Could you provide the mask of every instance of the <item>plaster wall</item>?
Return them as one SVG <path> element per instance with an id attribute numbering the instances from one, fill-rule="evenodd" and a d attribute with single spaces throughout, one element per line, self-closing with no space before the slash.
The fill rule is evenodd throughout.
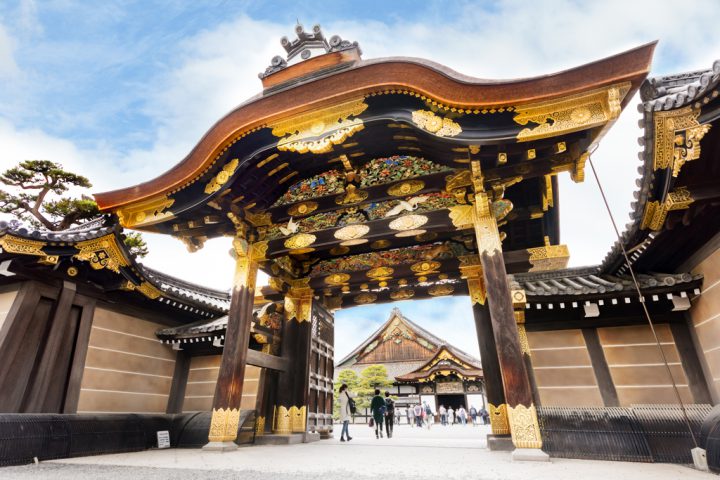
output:
<path id="1" fill-rule="evenodd" d="M 691 326 L 694 330 L 698 353 L 702 357 L 705 376 L 714 404 L 720 403 L 720 249 L 717 249 L 694 268 L 692 272 L 704 275 L 704 280 L 701 295 L 693 299 L 690 315 Z"/>
<path id="2" fill-rule="evenodd" d="M 211 411 L 221 360 L 221 355 L 210 355 L 208 356 L 196 356 L 191 358 L 183 406 L 183 412 Z M 255 409 L 261 368 L 253 366 L 246 365 L 241 404 L 241 409 Z"/>
<path id="3" fill-rule="evenodd" d="M 530 347 L 533 370 L 540 397 L 540 401 L 543 406 L 604 406 L 586 344 L 580 329 L 550 331 L 527 332 L 528 342 Z"/>
<path id="4" fill-rule="evenodd" d="M 668 373 L 649 326 L 645 325 L 597 328 L 598 334 L 617 394 L 621 406 L 630 406 L 634 404 L 678 404 Z M 671 330 L 668 324 L 656 324 L 655 328 L 683 402 L 694 403 Z"/>
<path id="5" fill-rule="evenodd" d="M 175 366 L 175 352 L 160 343 L 154 332 L 163 326 L 157 323 L 97 307 L 93 319 L 78 405 L 78 413 L 112 412 L 151 413 L 165 413 Z"/>

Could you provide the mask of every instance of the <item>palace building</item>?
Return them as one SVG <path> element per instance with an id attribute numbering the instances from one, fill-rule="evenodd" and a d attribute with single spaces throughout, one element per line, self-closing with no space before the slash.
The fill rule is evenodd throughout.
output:
<path id="1" fill-rule="evenodd" d="M 214 124 L 185 158 L 164 174 L 135 186 L 94 195 L 104 217 L 63 232 L 46 232 L 0 221 L 0 437 L 13 439 L 0 464 L 152 447 L 157 430 L 169 430 L 172 445 L 229 451 L 241 443 L 292 443 L 332 436 L 333 379 L 335 375 L 333 311 L 354 306 L 451 295 L 466 298 L 475 322 L 482 364 L 394 313 L 384 326 L 337 366 L 341 369 L 388 361 L 400 394 L 433 395 L 436 402 L 484 393 L 492 424 L 489 447 L 513 449 L 517 458 L 554 456 L 688 462 L 694 434 L 706 447 L 710 464 L 720 469 L 720 415 L 710 411 L 720 398 L 720 62 L 705 70 L 649 79 L 654 43 L 561 72 L 518 80 L 490 81 L 471 78 L 427 60 L 397 57 L 364 60 L 359 44 L 296 26 L 297 39 L 282 39 L 286 57 L 277 56 L 260 76 L 259 93 Z M 639 90 L 642 116 L 637 188 L 631 201 L 630 220 L 599 266 L 566 268 L 571 248 L 561 243 L 558 175 L 584 182 L 593 151 Z M 123 244 L 123 228 L 171 235 L 195 252 L 211 237 L 231 237 L 236 271 L 230 292 L 212 291 L 140 265 Z M 657 448 L 660 436 L 672 431 L 672 449 Z M 258 269 L 270 275 L 269 286 L 255 285 Z M 637 146 L 627 145 L 627 161 L 635 162 Z"/>
<path id="2" fill-rule="evenodd" d="M 451 405 L 455 408 L 462 405 L 468 408 L 473 404 L 477 409 L 484 405 L 482 367 L 480 361 L 432 334 L 402 315 L 399 309 L 394 308 L 387 321 L 335 366 L 335 381 L 339 372 L 343 370 L 351 370 L 359 374 L 370 365 L 381 365 L 386 368 L 388 375 L 395 383 L 390 393 L 397 396 L 396 405 L 405 406 L 421 403 L 431 406 L 434 413 L 440 405 Z"/>

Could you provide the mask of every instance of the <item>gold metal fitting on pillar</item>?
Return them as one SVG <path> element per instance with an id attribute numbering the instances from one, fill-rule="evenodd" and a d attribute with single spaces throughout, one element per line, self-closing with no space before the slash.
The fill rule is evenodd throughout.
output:
<path id="1" fill-rule="evenodd" d="M 309 278 L 304 278 L 290 281 L 290 288 L 286 294 L 284 306 L 287 320 L 294 319 L 299 322 L 307 321 L 311 320 L 312 303 L 314 294 L 309 285 Z"/>
<path id="2" fill-rule="evenodd" d="M 485 284 L 483 277 L 483 270 L 478 255 L 459 256 L 461 276 L 467 281 L 469 294 L 471 301 L 471 305 L 479 304 L 484 306 L 487 296 Z"/>
<path id="3" fill-rule="evenodd" d="M 485 254 L 492 256 L 502 250 L 500 235 L 495 217 L 492 215 L 490 199 L 484 188 L 484 182 L 479 161 L 471 161 L 472 180 L 474 192 L 473 224 L 475 231 L 478 246 L 478 250 L 481 255 Z"/>
<path id="4" fill-rule="evenodd" d="M 514 316 L 517 328 L 520 346 L 523 354 L 531 355 L 531 352 L 526 331 L 525 322 L 526 292 L 522 289 L 512 289 L 511 294 L 514 311 Z"/>
<path id="5" fill-rule="evenodd" d="M 539 449 L 543 446 L 535 407 L 532 403 L 528 408 L 523 405 L 518 405 L 514 407 L 507 406 L 507 411 L 511 434 L 512 441 L 516 448 L 526 448 Z"/>
<path id="6" fill-rule="evenodd" d="M 210 442 L 231 442 L 236 439 L 239 426 L 240 414 L 240 409 L 213 409 L 208 437 Z"/>
<path id="7" fill-rule="evenodd" d="M 262 242 L 250 243 L 245 239 L 237 235 L 233 241 L 233 248 L 232 252 L 236 261 L 236 265 L 234 281 L 234 287 L 245 287 L 254 290 L 255 288 L 258 266 L 258 262 L 264 260 L 268 245 L 267 242 Z"/>
<path id="8" fill-rule="evenodd" d="M 491 430 L 494 435 L 506 435 L 510 433 L 510 430 L 507 413 L 507 404 L 501 404 L 496 406 L 488 402 L 488 410 L 491 426 Z"/>

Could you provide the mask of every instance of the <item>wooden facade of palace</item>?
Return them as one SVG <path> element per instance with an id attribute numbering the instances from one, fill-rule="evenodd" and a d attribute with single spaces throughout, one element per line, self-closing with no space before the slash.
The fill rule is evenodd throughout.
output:
<path id="1" fill-rule="evenodd" d="M 180 163 L 159 177 L 136 186 L 95 195 L 105 218 L 71 231 L 50 233 L 0 223 L 0 410 L 8 412 L 157 412 L 212 411 L 208 448 L 232 448 L 244 408 L 256 411 L 258 433 L 311 438 L 313 433 L 332 431 L 333 310 L 361 305 L 451 295 L 467 296 L 473 311 L 483 369 L 449 347 L 437 351 L 414 370 L 397 377 L 398 382 L 421 382 L 450 369 L 457 378 L 482 376 L 495 435 L 510 435 L 516 448 L 542 448 L 536 407 L 572 405 L 625 406 L 640 403 L 675 403 L 671 385 L 643 312 L 643 303 L 650 312 L 680 394 L 687 403 L 718 403 L 720 396 L 719 189 L 718 64 L 708 71 L 647 80 L 654 44 L 556 74 L 514 81 L 484 83 L 425 60 L 400 58 L 363 60 L 358 45 L 335 37 L 328 42 L 317 27 L 311 34 L 298 27 L 298 40 L 284 42 L 289 57 L 276 59 L 262 76 L 263 92 L 219 120 Z M 568 248 L 560 243 L 558 174 L 583 182 L 587 157 L 640 88 L 642 100 L 644 144 L 631 224 L 600 266 L 567 270 Z M 231 236 L 236 270 L 230 293 L 207 290 L 142 267 L 123 248 L 121 227 L 173 235 L 194 252 L 209 238 Z M 635 291 L 621 247 L 627 251 L 642 292 Z M 270 275 L 269 286 L 256 287 L 258 269 Z M 368 361 L 383 351 L 366 352 Z"/>
<path id="2" fill-rule="evenodd" d="M 352 370 L 359 374 L 370 365 L 382 365 L 387 369 L 389 379 L 394 380 L 394 386 L 387 391 L 398 397 L 395 405 L 407 407 L 419 403 L 428 404 L 435 413 L 440 405 L 451 405 L 456 408 L 462 405 L 468 408 L 472 405 L 478 409 L 485 405 L 482 369 L 480 360 L 473 357 L 442 340 L 403 316 L 399 309 L 394 308 L 385 323 L 352 351 L 336 365 L 336 379 L 339 372 L 343 370 Z"/>

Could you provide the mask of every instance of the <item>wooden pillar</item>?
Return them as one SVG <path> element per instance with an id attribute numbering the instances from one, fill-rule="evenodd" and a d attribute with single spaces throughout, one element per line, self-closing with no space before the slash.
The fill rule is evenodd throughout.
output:
<path id="1" fill-rule="evenodd" d="M 619 399 L 603 349 L 596 328 L 583 328 L 582 332 L 598 386 L 603 402 L 604 406 L 609 407 L 620 407 Z"/>
<path id="2" fill-rule="evenodd" d="M 179 350 L 176 355 L 175 368 L 166 409 L 166 413 L 171 414 L 179 414 L 183 412 L 183 406 L 191 361 L 191 357 L 186 350 Z"/>
<path id="3" fill-rule="evenodd" d="M 501 373 L 490 314 L 481 267 L 478 256 L 466 256 L 460 258 L 461 264 L 460 268 L 463 276 L 466 280 L 473 310 L 484 378 L 487 401 L 487 408 L 490 418 L 492 435 L 508 435 L 510 431 L 507 416 L 507 409 Z"/>
<path id="4" fill-rule="evenodd" d="M 536 382 L 532 365 L 531 352 L 527 336 L 525 325 L 525 318 L 526 296 L 524 290 L 516 289 L 512 290 L 514 313 L 521 348 L 523 356 L 523 360 L 530 384 L 533 398 L 536 406 L 541 405 L 540 397 Z"/>
<path id="5" fill-rule="evenodd" d="M 258 267 L 257 260 L 263 257 L 264 250 L 238 236 L 233 240 L 233 247 L 236 258 L 236 266 L 222 358 L 214 396 L 211 423 L 208 436 L 209 442 L 204 448 L 210 450 L 231 450 L 237 448 L 235 441 L 239 427 L 240 409 L 252 318 L 256 276 Z"/>
<path id="6" fill-rule="evenodd" d="M 285 321 L 283 327 L 281 356 L 289 360 L 290 367 L 287 371 L 279 373 L 277 398 L 273 418 L 273 433 L 287 435 L 293 433 L 305 433 L 307 426 L 307 404 L 309 384 L 309 376 L 311 333 L 312 321 L 311 317 L 313 292 L 309 285 L 309 278 L 292 281 L 291 287 L 285 297 Z"/>
<path id="7" fill-rule="evenodd" d="M 508 418 L 513 443 L 517 449 L 540 449 L 542 445 L 536 410 L 533 400 L 530 382 L 525 366 L 513 309 L 513 301 L 525 303 L 524 291 L 521 298 L 513 299 L 509 286 L 502 251 L 500 236 L 496 221 L 492 214 L 490 199 L 485 191 L 479 161 L 473 161 L 471 165 L 474 194 L 473 222 L 487 294 L 492 325 L 504 387 Z"/>

